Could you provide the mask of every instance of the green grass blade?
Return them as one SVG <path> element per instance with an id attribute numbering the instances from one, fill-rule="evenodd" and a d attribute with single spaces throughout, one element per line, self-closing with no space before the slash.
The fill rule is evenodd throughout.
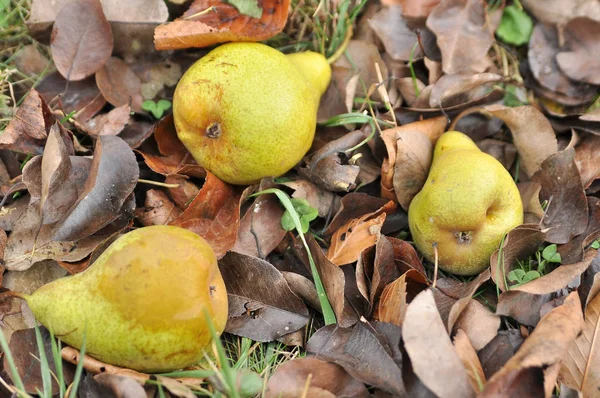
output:
<path id="1" fill-rule="evenodd" d="M 329 301 L 321 279 L 317 269 L 303 232 L 299 216 L 293 206 L 288 195 L 279 189 L 275 188 L 270 188 L 251 195 L 252 196 L 257 196 L 263 194 L 269 194 L 271 193 L 276 195 L 286 210 L 290 212 L 298 233 L 307 252 L 311 269 L 311 271 L 315 284 L 321 306 L 322 311 L 326 325 L 335 324 L 336 322 L 336 317 Z"/>
<path id="2" fill-rule="evenodd" d="M 5 355 L 7 361 L 9 365 L 10 374 L 16 387 L 21 391 L 25 392 L 24 385 L 16 368 L 15 362 L 3 332 L 0 330 L 0 345 Z"/>
<path id="3" fill-rule="evenodd" d="M 49 329 L 51 343 L 52 353 L 54 361 L 56 374 L 57 378 L 57 382 L 59 386 L 59 397 L 64 398 L 66 390 L 66 386 L 64 380 L 63 367 L 62 367 L 61 346 L 60 342 L 57 343 L 53 333 Z"/>
<path id="4" fill-rule="evenodd" d="M 45 351 L 44 342 L 40 332 L 39 327 L 35 324 L 35 333 L 39 356 L 41 371 L 43 391 L 43 396 L 47 398 L 52 398 L 52 384 L 51 373 Z"/>
<path id="5" fill-rule="evenodd" d="M 84 333 L 80 350 L 79 360 L 77 365 L 73 383 L 71 387 L 71 390 L 69 394 L 69 398 L 77 398 L 77 392 L 81 378 L 83 370 L 83 366 L 84 358 L 86 350 L 87 334 L 85 331 Z"/>

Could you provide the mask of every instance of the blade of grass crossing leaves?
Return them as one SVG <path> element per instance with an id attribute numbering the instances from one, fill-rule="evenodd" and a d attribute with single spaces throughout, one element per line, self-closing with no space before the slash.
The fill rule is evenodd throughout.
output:
<path id="1" fill-rule="evenodd" d="M 157 383 L 157 386 L 159 398 L 166 398 L 166 396 L 163 389 L 162 384 L 163 383 Z"/>
<path id="2" fill-rule="evenodd" d="M 40 332 L 39 327 L 35 324 L 35 331 L 36 339 L 38 350 L 41 369 L 43 392 L 43 396 L 47 398 L 52 398 L 52 390 L 51 373 L 46 355 L 43 339 Z"/>
<path id="3" fill-rule="evenodd" d="M 335 324 L 336 322 L 336 318 L 331 305 L 329 301 L 311 253 L 302 230 L 300 219 L 292 204 L 288 195 L 284 192 L 275 188 L 271 188 L 256 193 L 250 196 L 257 196 L 263 194 L 269 194 L 271 193 L 276 195 L 286 210 L 290 212 L 297 231 L 307 252 L 311 268 L 311 272 L 313 277 L 321 306 L 322 311 L 326 325 Z"/>
<path id="4" fill-rule="evenodd" d="M 172 378 L 194 378 L 203 379 L 212 376 L 215 372 L 211 370 L 190 370 L 188 371 L 181 371 L 165 373 L 157 374 L 161 376 Z"/>
<path id="5" fill-rule="evenodd" d="M 236 386 L 236 380 L 235 373 L 231 367 L 223 346 L 217 333 L 211 318 L 205 308 L 205 316 L 216 352 L 216 354 L 222 369 L 221 375 L 223 380 L 227 386 L 230 398 L 238 398 L 238 394 Z"/>
<path id="6" fill-rule="evenodd" d="M 69 398 L 77 398 L 77 393 L 82 374 L 83 370 L 84 357 L 86 352 L 87 334 L 88 333 L 84 332 L 80 352 L 80 359 L 78 362 L 75 373 L 74 378 L 69 394 Z"/>
<path id="7" fill-rule="evenodd" d="M 63 368 L 62 364 L 61 351 L 61 343 L 55 339 L 53 332 L 49 330 L 50 336 L 51 348 L 55 366 L 57 383 L 59 387 L 59 397 L 62 398 L 65 396 L 66 388 L 64 380 Z"/>
<path id="8" fill-rule="evenodd" d="M 25 390 L 24 385 L 17 370 L 13 357 L 7 342 L 5 338 L 4 333 L 0 333 L 0 345 L 3 351 L 9 365 L 10 374 L 13 380 L 13 382 L 17 388 L 21 393 L 16 394 L 19 396 L 27 396 L 22 394 Z"/>

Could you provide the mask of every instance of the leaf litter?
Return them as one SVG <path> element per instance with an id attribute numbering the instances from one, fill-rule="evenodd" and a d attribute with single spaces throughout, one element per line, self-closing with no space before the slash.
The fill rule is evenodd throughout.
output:
<path id="1" fill-rule="evenodd" d="M 546 7 L 524 0 L 519 19 L 500 18 L 519 6 L 511 1 L 494 6 L 475 0 L 410 1 L 387 0 L 377 5 L 343 1 L 318 7 L 316 1 L 298 2 L 259 0 L 246 9 L 234 1 L 199 0 L 189 3 L 90 0 L 66 7 L 66 1 L 33 0 L 28 24 L 32 35 L 51 47 L 27 47 L 13 62 L 27 74 L 42 74 L 34 90 L 29 82 L 17 82 L 3 97 L 10 106 L 0 139 L 0 191 L 4 196 L 0 218 L 4 289 L 23 291 L 88 267 L 116 237 L 131 228 L 160 224 L 180 225 L 206 238 L 216 251 L 231 303 L 225 336 L 237 335 L 260 342 L 281 341 L 305 346 L 306 358 L 289 360 L 267 375 L 265 396 L 367 396 L 371 391 L 377 396 L 549 396 L 571 388 L 592 396 L 597 389 L 598 271 L 596 250 L 600 248 L 599 183 L 600 179 L 597 58 L 599 9 L 592 1 L 547 2 Z M 289 52 L 309 48 L 329 55 L 334 77 L 320 105 L 317 139 L 305 159 L 283 177 L 267 178 L 250 187 L 232 187 L 198 165 L 177 137 L 170 108 L 175 83 L 193 61 L 207 53 L 196 48 L 239 40 L 263 41 Z M 443 132 L 456 128 L 470 135 L 482 150 L 498 159 L 519 184 L 527 222 L 510 231 L 490 259 L 490 267 L 474 277 L 457 278 L 439 271 L 414 248 L 405 215 L 428 175 L 435 143 Z M 325 326 L 307 252 L 282 220 L 286 211 L 273 195 L 249 196 L 275 187 L 306 203 L 313 217 L 306 222 L 308 246 L 338 322 Z M 86 373 L 80 392 L 133 396 L 157 393 L 144 376 L 84 357 Z M 34 368 L 33 317 L 18 299 L 0 301 L 0 326 L 25 367 Z M 517 23 L 533 16 L 533 33 L 515 46 L 502 24 Z M 160 376 L 161 383 L 172 395 L 187 396 L 205 381 L 177 381 Z M 42 388 L 41 374 L 27 373 L 27 391 Z M 543 254 L 553 244 L 558 261 L 548 263 Z M 536 278 L 516 282 L 513 275 L 535 271 Z M 64 357 L 76 363 L 78 353 L 67 346 Z M 31 68 L 24 68 L 26 59 L 36 60 Z M 154 49 L 187 49 L 163 53 Z"/>

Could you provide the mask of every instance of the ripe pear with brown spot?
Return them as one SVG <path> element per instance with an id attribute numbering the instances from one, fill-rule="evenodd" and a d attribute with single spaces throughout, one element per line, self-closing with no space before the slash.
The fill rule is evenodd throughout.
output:
<path id="1" fill-rule="evenodd" d="M 86 270 L 76 275 L 56 280 L 41 287 L 31 295 L 23 295 L 38 321 L 64 342 L 80 350 L 85 334 L 87 354 L 104 362 L 144 372 L 165 372 L 184 368 L 199 362 L 212 339 L 205 314 L 211 319 L 218 335 L 224 330 L 228 314 L 227 294 L 214 251 L 203 238 L 187 230 L 172 226 L 152 226 L 138 229 L 121 236 Z"/>
<path id="2" fill-rule="evenodd" d="M 266 45 L 258 43 L 240 42 L 221 45 L 204 56 L 189 68 L 178 83 L 173 97 L 173 115 L 178 137 L 198 163 L 224 181 L 240 185 L 256 183 L 262 178 L 280 176 L 296 165 L 311 147 L 315 132 L 317 112 L 321 95 L 326 91 L 331 78 L 331 68 L 323 55 L 310 51 L 286 55 Z"/>
<path id="3" fill-rule="evenodd" d="M 465 134 L 455 131 L 449 131 L 442 135 L 436 144 L 432 162 L 428 177 L 422 189 L 413 199 L 409 208 L 409 225 L 414 242 L 421 253 L 430 261 L 434 262 L 434 246 L 436 246 L 439 258 L 439 267 L 448 272 L 461 275 L 474 275 L 489 267 L 489 257 L 499 246 L 505 234 L 523 222 L 523 208 L 520 194 L 511 175 L 498 160 L 480 150 L 474 142 Z"/>

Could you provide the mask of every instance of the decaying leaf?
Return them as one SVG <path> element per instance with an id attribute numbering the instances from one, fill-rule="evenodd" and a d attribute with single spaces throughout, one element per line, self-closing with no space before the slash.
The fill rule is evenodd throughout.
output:
<path id="1" fill-rule="evenodd" d="M 591 84 L 600 85 L 600 63 L 595 55 L 600 49 L 600 22 L 586 17 L 580 17 L 573 19 L 567 23 L 564 33 L 567 47 L 572 51 L 557 53 L 556 60 L 561 70 L 571 79 L 584 82 Z"/>
<path id="2" fill-rule="evenodd" d="M 454 329 L 464 331 L 469 338 L 472 345 L 476 350 L 480 350 L 496 337 L 501 324 L 501 320 L 500 316 L 496 315 L 480 302 L 474 299 L 469 301 L 457 320 L 454 325 Z"/>
<path id="3" fill-rule="evenodd" d="M 408 306 L 402 329 L 402 336 L 414 371 L 425 385 L 439 397 L 474 397 L 475 393 L 469 381 L 469 376 L 448 335 L 439 313 L 431 290 L 424 290 Z"/>
<path id="4" fill-rule="evenodd" d="M 486 379 L 483 369 L 475 349 L 469 340 L 469 338 L 463 330 L 459 329 L 454 337 L 454 344 L 456 351 L 464 366 L 469 377 L 469 380 L 474 391 L 479 392 L 485 383 Z"/>
<path id="5" fill-rule="evenodd" d="M 351 376 L 341 367 L 333 363 L 329 363 L 315 358 L 308 357 L 293 360 L 283 364 L 270 376 L 265 396 L 269 398 L 299 396 L 304 394 L 308 397 L 343 396 L 365 398 L 370 396 L 364 384 Z"/>
<path id="6" fill-rule="evenodd" d="M 267 39 L 281 31 L 286 23 L 289 6 L 289 0 L 257 0 L 258 7 L 262 10 L 262 16 L 257 19 L 241 13 L 236 7 L 220 0 L 195 0 L 182 17 L 174 21 L 156 28 L 154 36 L 155 45 L 157 50 L 163 50 L 180 49 L 194 47 L 205 47 L 216 44 L 231 41 L 258 41 Z"/>
<path id="7" fill-rule="evenodd" d="M 363 250 L 375 244 L 379 239 L 381 228 L 386 217 L 385 212 L 377 215 L 368 214 L 356 220 L 352 220 L 335 231 L 331 239 L 331 245 L 328 250 L 327 257 L 330 261 L 337 265 L 342 265 L 351 263 L 357 261 Z"/>
<path id="8" fill-rule="evenodd" d="M 412 60 L 422 56 L 419 46 L 414 51 L 413 48 L 417 42 L 417 36 L 414 29 L 410 27 L 407 20 L 403 18 L 404 7 L 390 5 L 389 7 L 385 7 L 375 15 L 369 19 L 368 23 L 383 44 L 387 53 L 395 60 L 402 61 L 408 61 L 411 57 L 412 52 Z"/>
<path id="9" fill-rule="evenodd" d="M 523 0 L 522 2 L 525 8 L 539 20 L 547 24 L 565 25 L 570 20 L 579 16 L 586 16 L 596 20 L 600 20 L 600 4 L 594 0 L 548 0 L 541 3 L 536 0 Z"/>
<path id="10" fill-rule="evenodd" d="M 96 73 L 96 82 L 99 89 L 106 100 L 115 107 L 119 107 L 124 105 L 129 104 L 134 112 L 143 112 L 142 108 L 141 81 L 128 64 L 116 57 L 111 57 L 106 62 Z"/>
<path id="11" fill-rule="evenodd" d="M 584 324 L 580 301 L 576 292 L 572 292 L 565 300 L 564 304 L 554 309 L 544 316 L 534 330 L 514 356 L 489 380 L 481 396 L 486 397 L 509 396 L 539 396 L 544 395 L 544 374 L 541 370 L 553 365 L 558 364 L 565 358 L 568 348 L 582 329 Z M 549 381 L 553 385 L 556 379 L 557 373 Z M 524 383 L 522 378 L 526 376 L 530 383 Z M 534 390 L 538 395 L 532 395 Z"/>
<path id="12" fill-rule="evenodd" d="M 240 223 L 240 193 L 232 186 L 220 180 L 211 173 L 207 173 L 207 177 L 205 183 L 194 199 L 183 213 L 169 224 L 176 225 L 192 231 L 206 239 L 214 250 L 218 258 L 222 258 L 235 244 Z"/>
<path id="13" fill-rule="evenodd" d="M 129 104 L 125 104 L 114 109 L 107 113 L 95 117 L 84 123 L 85 130 L 92 135 L 118 135 L 125 127 L 129 123 L 131 110 Z"/>
<path id="14" fill-rule="evenodd" d="M 74 81 L 81 80 L 93 74 L 101 68 L 109 58 L 113 49 L 113 35 L 109 24 L 103 12 L 100 0 L 82 0 L 63 7 L 56 17 L 51 37 L 51 46 L 53 60 L 58 70 L 65 79 Z"/>
<path id="15" fill-rule="evenodd" d="M 592 134 L 586 134 L 582 136 L 581 140 L 575 148 L 576 153 L 575 156 L 575 162 L 579 171 L 584 188 L 587 189 L 596 179 L 600 178 L 600 136 Z"/>
<path id="16" fill-rule="evenodd" d="M 489 23 L 490 19 L 483 3 L 477 0 L 443 0 L 433 10 L 427 19 L 427 27 L 437 36 L 437 42 L 442 54 L 442 62 L 444 73 L 453 74 L 463 72 L 483 72 L 480 68 L 481 60 L 485 58 L 494 41 L 493 33 L 495 29 Z"/>
<path id="17" fill-rule="evenodd" d="M 157 225 L 167 225 L 181 215 L 182 211 L 176 207 L 174 203 L 170 201 L 167 195 L 162 191 L 151 189 L 146 192 L 145 208 L 136 209 L 136 215 L 140 221 L 144 226 Z"/>
<path id="18" fill-rule="evenodd" d="M 272 265 L 264 260 L 238 253 L 230 252 L 218 262 L 227 289 L 229 300 L 229 317 L 225 331 L 261 342 L 272 341 L 301 328 L 308 322 L 308 310 L 302 300 L 293 294 L 282 274 Z"/>
<path id="19" fill-rule="evenodd" d="M 396 142 L 397 147 L 396 160 L 393 178 L 393 184 L 397 199 L 403 209 L 407 211 L 412 200 L 422 188 L 427 178 L 432 160 L 433 146 L 428 136 L 416 131 L 403 131 L 396 134 L 397 141 Z"/>
<path id="20" fill-rule="evenodd" d="M 553 243 L 567 243 L 574 237 L 582 233 L 586 229 L 588 214 L 588 207 L 587 200 L 578 170 L 574 160 L 575 150 L 571 148 L 549 156 L 542 164 L 540 169 L 531 179 L 541 184 L 540 199 L 547 202 L 546 215 L 542 221 L 542 226 L 549 229 L 546 235 L 546 241 Z"/>
<path id="21" fill-rule="evenodd" d="M 488 88 L 493 83 L 501 82 L 503 77 L 494 73 L 478 73 L 473 75 L 469 74 L 457 74 L 453 75 L 447 74 L 443 75 L 434 85 L 429 96 L 429 106 L 433 108 L 459 104 L 481 96 Z"/>
<path id="22" fill-rule="evenodd" d="M 401 327 L 405 316 L 407 306 L 414 298 L 419 293 L 427 287 L 427 281 L 420 272 L 410 269 L 391 283 L 387 284 L 381 293 L 377 309 L 376 318 L 380 321 L 394 324 Z"/>

